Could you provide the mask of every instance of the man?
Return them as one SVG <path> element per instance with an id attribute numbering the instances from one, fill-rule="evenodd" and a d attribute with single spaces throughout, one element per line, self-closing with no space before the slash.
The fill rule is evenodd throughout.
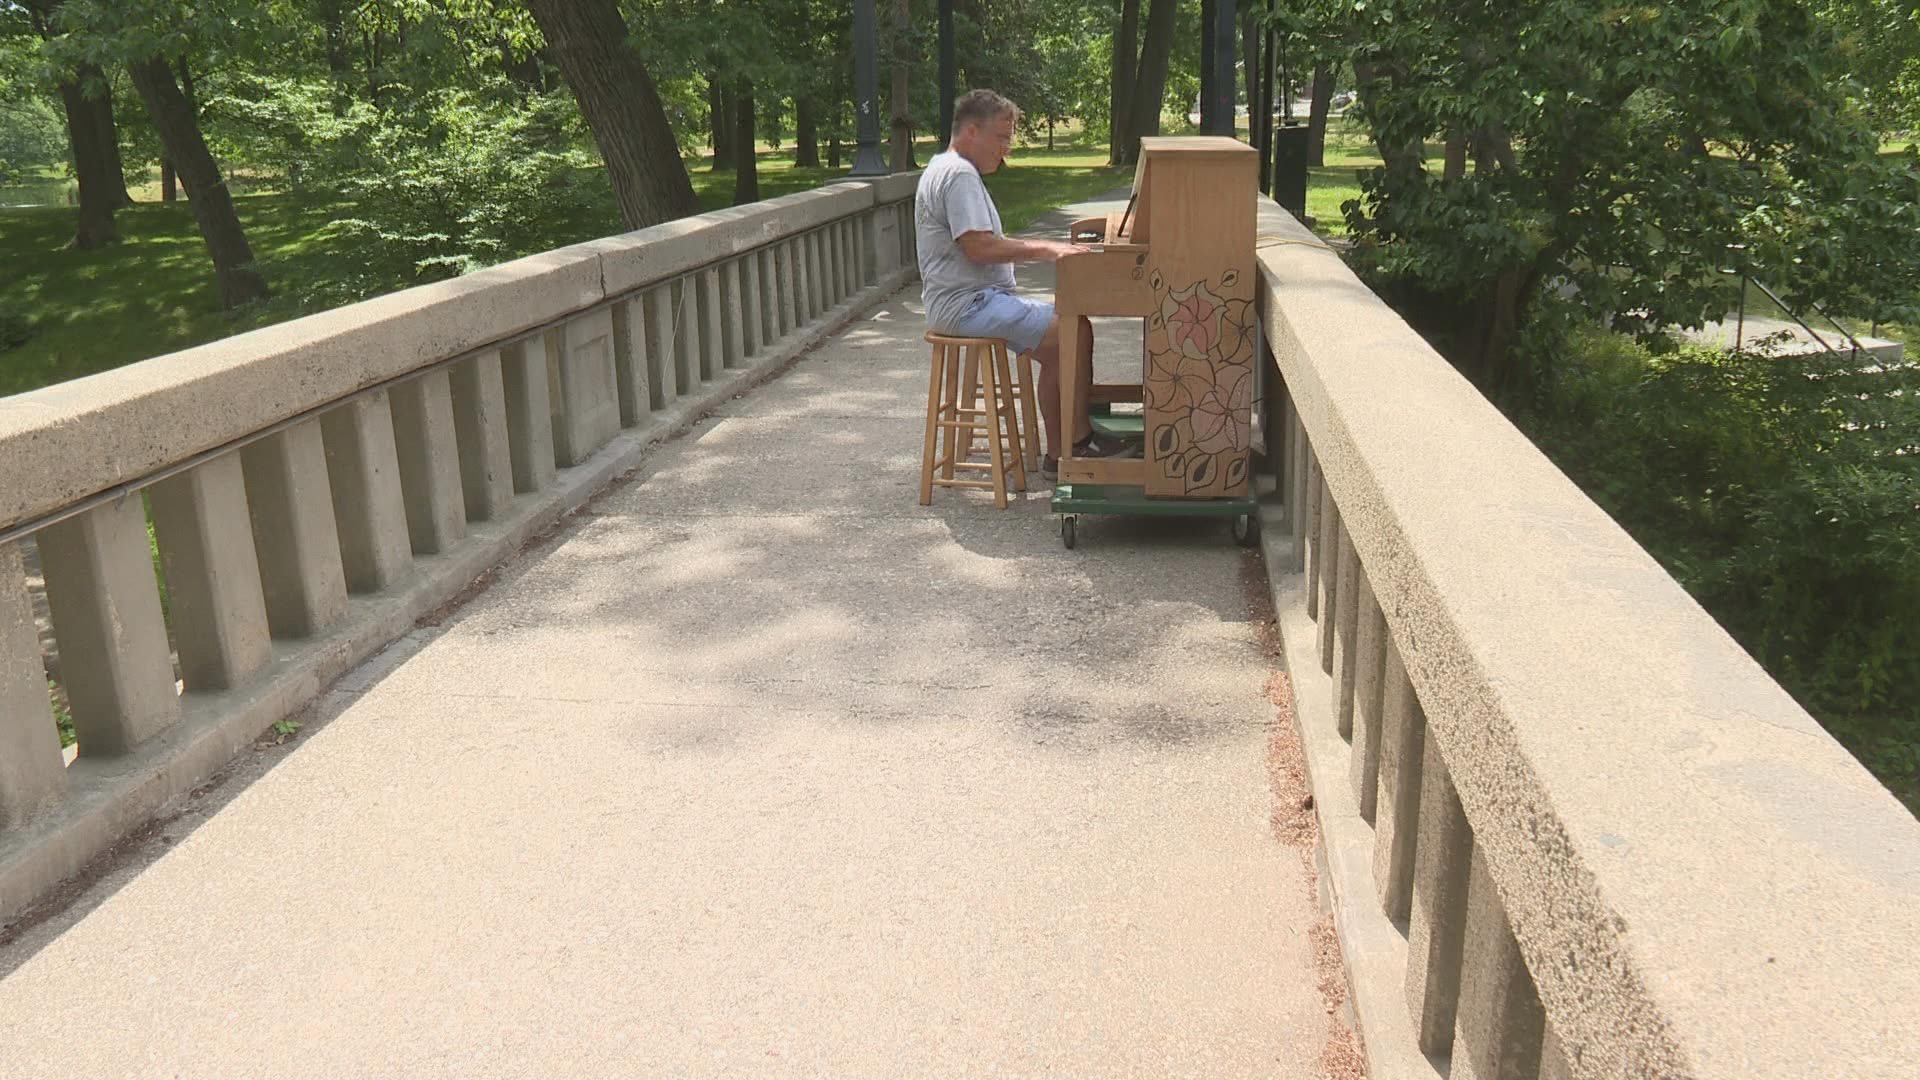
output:
<path id="1" fill-rule="evenodd" d="M 1037 395 L 1046 431 L 1047 452 L 1041 468 L 1046 479 L 1056 479 L 1064 432 L 1059 395 L 1059 324 L 1053 305 L 1015 295 L 1014 262 L 1053 261 L 1086 249 L 1069 243 L 1009 238 L 1003 234 L 1000 217 L 981 177 L 998 170 L 1010 151 L 1020 112 L 1012 102 L 991 90 L 978 89 L 957 99 L 948 151 L 935 155 L 927 164 L 916 187 L 915 214 L 924 304 L 931 329 L 956 336 L 1004 338 L 1016 354 L 1036 360 L 1040 369 Z M 1094 434 L 1085 411 L 1073 419 L 1074 457 L 1111 457 L 1137 453 L 1139 445 Z M 1082 387 L 1091 388 L 1092 333 L 1084 318 L 1080 338 Z"/>

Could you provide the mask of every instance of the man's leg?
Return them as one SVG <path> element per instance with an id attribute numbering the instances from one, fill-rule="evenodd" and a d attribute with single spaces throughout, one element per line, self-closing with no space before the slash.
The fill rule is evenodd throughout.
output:
<path id="1" fill-rule="evenodd" d="M 1057 315 L 1049 325 L 1041 343 L 1032 353 L 1040 368 L 1037 394 L 1046 432 L 1047 456 L 1057 459 L 1061 456 L 1063 427 L 1061 412 L 1059 341 L 1059 321 Z M 1081 316 L 1079 346 L 1080 408 L 1074 420 L 1072 440 L 1077 443 L 1091 434 L 1088 404 L 1092 383 L 1092 362 L 1093 343 L 1090 321 Z"/>

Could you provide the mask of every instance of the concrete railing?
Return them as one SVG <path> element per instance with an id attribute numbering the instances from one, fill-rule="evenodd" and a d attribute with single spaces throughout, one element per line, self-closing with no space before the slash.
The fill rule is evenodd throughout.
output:
<path id="1" fill-rule="evenodd" d="M 913 174 L 837 185 L 562 249 L 0 401 L 0 923 L 184 792 L 205 781 L 267 728 L 303 708 L 322 689 L 634 463 L 641 450 L 820 340 L 913 275 Z M 56 734 L 28 564 L 37 558 L 79 752 L 69 767 Z"/>
<path id="2" fill-rule="evenodd" d="M 1264 199 L 1260 216 L 1263 329 L 1279 374 L 1268 400 L 1267 451 L 1277 495 L 1263 513 L 1280 626 L 1323 837 L 1322 857 L 1374 1077 L 1913 1077 L 1920 1053 L 1920 824 L 1800 708 L 1656 563 L 1301 225 Z"/>

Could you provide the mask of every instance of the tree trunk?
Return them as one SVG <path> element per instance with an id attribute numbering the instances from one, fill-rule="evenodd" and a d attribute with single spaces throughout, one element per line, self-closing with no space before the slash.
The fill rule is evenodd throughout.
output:
<path id="1" fill-rule="evenodd" d="M 1138 160 L 1140 139 L 1158 135 L 1171 51 L 1177 0 L 1150 0 L 1140 60 L 1134 81 L 1132 99 L 1128 107 L 1129 131 L 1120 164 L 1131 164 Z"/>
<path id="2" fill-rule="evenodd" d="M 697 212 L 698 204 L 654 84 L 638 54 L 629 46 L 627 30 L 615 0 L 528 0 L 528 5 L 554 52 L 555 61 L 574 92 L 607 166 L 609 179 L 626 226 L 634 230 Z"/>
<path id="3" fill-rule="evenodd" d="M 1460 180 L 1465 176 L 1468 150 L 1468 140 L 1464 134 L 1454 133 L 1446 138 L 1443 179 L 1447 181 Z"/>
<path id="4" fill-rule="evenodd" d="M 796 167 L 818 167 L 820 162 L 815 105 L 811 95 L 802 95 L 795 98 L 796 151 L 795 162 Z"/>
<path id="5" fill-rule="evenodd" d="M 1122 14 L 1115 42 L 1110 74 L 1109 162 L 1116 165 L 1124 163 L 1123 146 L 1130 131 L 1127 119 L 1131 102 L 1138 52 L 1139 0 L 1122 0 Z"/>
<path id="6" fill-rule="evenodd" d="M 351 104 L 352 63 L 349 39 L 346 25 L 344 0 L 321 0 L 318 17 L 323 29 L 325 57 L 333 90 L 332 108 L 336 116 L 344 116 Z"/>
<path id="7" fill-rule="evenodd" d="M 842 147 L 839 134 L 835 133 L 829 137 L 827 147 L 827 158 L 826 167 L 830 170 L 836 170 L 840 168 L 842 163 Z"/>
<path id="8" fill-rule="evenodd" d="M 199 129 L 196 117 L 167 63 L 157 56 L 129 65 L 133 81 L 148 110 L 167 157 L 173 161 L 188 191 L 192 211 L 212 259 L 223 306 L 229 310 L 270 295 L 267 283 L 259 271 L 225 183 Z"/>
<path id="9" fill-rule="evenodd" d="M 708 91 L 710 142 L 712 149 L 711 168 L 716 171 L 734 168 L 733 142 L 736 127 L 735 119 L 728 107 L 729 95 L 719 72 L 715 71 L 708 74 Z"/>
<path id="10" fill-rule="evenodd" d="M 759 201 L 760 197 L 757 174 L 757 157 L 751 150 L 757 137 L 753 85 L 750 79 L 740 79 L 732 96 L 735 113 L 734 140 L 735 146 L 749 148 L 739 153 L 733 201 L 735 206 Z"/>
<path id="11" fill-rule="evenodd" d="M 1315 67 L 1312 86 L 1308 138 L 1308 158 L 1310 166 L 1324 166 L 1326 134 L 1333 91 L 1334 71 L 1327 63 L 1321 63 Z"/>
<path id="12" fill-rule="evenodd" d="M 59 84 L 67 124 L 79 191 L 79 214 L 76 232 L 70 246 L 84 250 L 98 248 L 118 240 L 113 217 L 125 197 L 124 179 L 113 173 L 117 152 L 110 156 L 102 139 L 101 110 L 109 108 L 103 98 L 86 96 L 85 84 L 88 79 L 102 77 L 99 69 L 91 64 L 81 64 L 74 77 Z M 112 138 L 110 114 L 106 122 L 108 137 Z"/>
<path id="13" fill-rule="evenodd" d="M 908 106 L 908 92 L 910 73 L 908 46 L 910 23 L 910 0 L 896 0 L 893 29 L 891 152 L 891 169 L 894 173 L 911 171 L 917 167 L 913 156 L 911 115 Z"/>
<path id="14" fill-rule="evenodd" d="M 161 171 L 162 199 L 163 203 L 171 203 L 176 201 L 178 197 L 178 188 L 176 172 L 170 159 L 162 158 L 160 163 Z"/>

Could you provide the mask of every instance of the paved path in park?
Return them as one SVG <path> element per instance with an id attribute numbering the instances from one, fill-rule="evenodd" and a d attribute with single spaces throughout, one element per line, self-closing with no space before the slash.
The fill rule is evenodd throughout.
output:
<path id="1" fill-rule="evenodd" d="M 704 419 L 456 609 L 404 639 L 332 691 L 301 734 L 166 824 L 67 910 L 0 951 L 0 1074 L 10 1077 L 706 1076 L 1319 1076 L 1334 1022 L 1315 978 L 1313 888 L 1299 850 L 1277 840 L 1273 820 L 1299 793 L 1270 778 L 1269 661 L 1257 637 L 1265 589 L 1222 523 L 1083 521 L 1078 551 L 1063 551 L 1039 492 L 1002 513 L 980 492 L 941 492 L 930 509 L 916 505 L 926 374 L 918 291 L 909 289 L 775 380 Z M 1137 364 L 1138 340 L 1102 331 L 1103 366 Z"/>

